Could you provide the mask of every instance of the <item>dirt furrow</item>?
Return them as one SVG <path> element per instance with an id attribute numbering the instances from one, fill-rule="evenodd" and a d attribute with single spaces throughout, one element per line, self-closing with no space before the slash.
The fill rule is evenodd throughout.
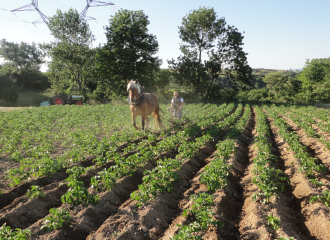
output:
<path id="1" fill-rule="evenodd" d="M 157 239 L 174 217 L 180 214 L 179 208 L 177 207 L 182 197 L 182 195 L 189 185 L 188 183 L 194 173 L 206 164 L 205 160 L 209 155 L 209 153 L 202 152 L 199 156 L 196 156 L 184 162 L 180 170 L 176 171 L 180 178 L 180 180 L 173 182 L 173 192 L 158 195 L 158 196 L 155 200 L 151 201 L 141 208 L 136 207 L 137 202 L 129 199 L 125 204 L 119 208 L 119 212 L 107 219 L 95 233 L 90 235 L 87 239 L 103 239 L 111 237 L 115 233 L 119 234 L 118 239 Z"/>
<path id="2" fill-rule="evenodd" d="M 305 224 L 305 218 L 302 213 L 300 204 L 299 199 L 296 198 L 293 193 L 293 189 L 292 185 L 285 181 L 285 190 L 277 199 L 277 208 L 278 212 L 277 215 L 281 217 L 282 224 L 281 222 L 281 230 L 289 236 L 295 237 L 295 239 L 315 239 L 311 237 L 308 229 Z M 282 143 L 277 142 L 281 139 L 276 136 L 277 128 L 272 124 L 272 120 L 268 117 L 267 122 L 271 130 L 269 134 L 268 139 L 272 146 L 271 150 L 272 154 L 278 157 L 278 161 L 274 165 L 276 168 L 281 169 L 284 173 L 288 172 L 287 168 L 289 167 L 285 165 L 285 159 L 286 155 L 282 155 L 282 153 L 279 147 Z"/>
<path id="3" fill-rule="evenodd" d="M 283 115 L 279 115 L 285 119 L 287 123 L 294 131 L 299 137 L 301 143 L 306 146 L 308 147 L 308 151 L 311 156 L 311 157 L 315 157 L 319 159 L 319 163 L 321 163 L 328 167 L 328 171 L 320 175 L 324 178 L 325 184 L 326 185 L 330 185 L 329 181 L 330 173 L 329 166 L 330 168 L 330 154 L 329 150 L 327 150 L 326 146 L 319 141 L 315 138 L 310 137 L 305 133 L 304 129 L 301 128 L 294 122 L 289 118 Z"/>
<path id="4" fill-rule="evenodd" d="M 66 173 L 67 168 L 63 168 L 57 172 L 51 177 L 42 177 L 33 179 L 21 184 L 21 185 L 15 187 L 2 193 L 0 201 L 0 209 L 4 208 L 6 206 L 11 203 L 17 198 L 23 196 L 31 186 L 35 185 L 41 187 L 42 187 L 56 183 L 62 181 L 68 177 L 70 175 Z M 82 161 L 69 167 L 71 168 L 75 166 L 87 167 L 95 165 L 94 161 L 96 157 L 94 157 L 84 161 Z M 129 143 L 125 143 L 118 147 L 118 148 L 116 152 L 122 152 L 123 149 L 127 147 Z M 143 137 L 138 139 L 131 142 L 132 143 L 137 143 L 145 139 L 147 139 L 147 137 Z M 106 166 L 102 166 L 103 168 Z"/>
<path id="5" fill-rule="evenodd" d="M 309 237 L 310 235 L 308 229 L 302 224 L 301 220 L 299 220 L 301 213 L 292 209 L 292 204 L 294 201 L 294 196 L 290 190 L 291 186 L 286 182 L 286 192 L 281 192 L 276 196 L 271 197 L 268 204 L 263 204 L 259 201 L 255 202 L 251 199 L 253 194 L 259 191 L 258 187 L 253 184 L 251 180 L 254 176 L 251 171 L 252 171 L 254 165 L 253 160 L 257 155 L 257 148 L 255 143 L 252 143 L 249 148 L 250 164 L 246 172 L 246 176 L 242 179 L 245 184 L 245 196 L 246 194 L 243 210 L 242 220 L 240 224 L 240 229 L 242 233 L 242 239 L 278 239 L 282 237 L 288 238 L 293 237 L 296 239 L 314 239 Z M 265 136 L 270 144 L 271 144 L 270 153 L 279 159 L 273 163 L 269 167 L 277 169 L 285 170 L 284 162 L 276 143 L 273 133 L 269 132 L 267 136 Z M 267 217 L 272 215 L 279 218 L 280 222 L 279 228 L 276 231 L 267 224 Z M 253 132 L 254 138 L 259 134 L 254 130 Z M 265 122 L 272 128 L 274 126 L 268 121 Z"/>
<path id="6" fill-rule="evenodd" d="M 158 195 L 156 199 L 149 202 L 144 206 L 140 208 L 136 207 L 137 202 L 129 199 L 119 208 L 118 213 L 109 217 L 95 233 L 89 235 L 87 239 L 109 239 L 113 238 L 120 239 L 157 239 L 162 236 L 164 232 L 173 219 L 183 213 L 182 210 L 178 206 L 183 197 L 183 193 L 190 187 L 189 181 L 192 179 L 196 172 L 206 164 L 206 159 L 212 154 L 215 149 L 215 143 L 219 140 L 218 138 L 215 142 L 209 143 L 207 148 L 202 149 L 200 154 L 184 162 L 179 171 L 176 171 L 180 178 L 181 179 L 173 182 L 173 192 Z"/>
<path id="7" fill-rule="evenodd" d="M 73 239 L 70 237 L 75 236 L 75 239 L 85 239 L 90 232 L 97 230 L 104 220 L 110 215 L 114 214 L 118 211 L 118 207 L 126 201 L 129 197 L 131 192 L 138 189 L 138 184 L 142 183 L 143 170 L 148 169 L 150 170 L 156 166 L 156 160 L 152 163 L 149 162 L 143 169 L 137 169 L 134 176 L 128 176 L 119 180 L 114 188 L 114 191 L 98 194 L 101 198 L 99 203 L 94 206 L 89 206 L 78 211 L 71 211 L 73 218 L 71 227 L 65 227 L 53 233 L 44 235 L 39 229 L 43 224 L 43 219 L 41 219 L 30 227 L 32 231 L 34 238 L 41 239 L 47 239 L 51 236 L 55 239 Z M 174 157 L 178 152 L 166 152 L 157 158 L 169 158 Z M 88 186 L 92 175 L 86 180 L 84 181 L 86 186 Z M 112 198 L 121 200 L 113 201 Z M 89 188 L 90 193 L 94 191 Z M 201 131 L 197 136 L 201 135 Z M 206 132 L 206 129 L 202 130 Z"/>
<path id="8" fill-rule="evenodd" d="M 214 198 L 214 203 L 213 212 L 216 213 L 216 218 L 224 224 L 223 228 L 219 229 L 212 227 L 207 231 L 200 233 L 203 239 L 219 239 L 223 238 L 240 239 L 240 234 L 236 226 L 238 222 L 242 206 L 242 188 L 239 183 L 240 179 L 244 172 L 244 157 L 244 151 L 240 150 L 245 147 L 240 143 L 237 144 L 239 149 L 237 154 L 228 160 L 228 163 L 232 165 L 231 174 L 232 174 L 228 179 L 227 186 L 223 189 L 219 189 L 213 194 Z M 191 187 L 183 193 L 183 198 L 178 205 L 182 213 L 184 209 L 189 209 L 193 204 L 189 197 L 193 194 L 195 195 L 202 193 L 207 192 L 207 185 L 200 183 L 200 175 L 204 170 L 207 165 L 206 165 L 197 172 L 194 178 L 189 181 Z M 179 229 L 178 225 L 188 225 L 191 219 L 183 217 L 180 213 L 171 223 L 162 236 L 162 240 L 168 240 L 176 234 Z M 213 159 L 216 152 L 204 160 L 209 164 Z"/>
<path id="9" fill-rule="evenodd" d="M 243 204 L 241 216 L 241 219 L 238 225 L 239 230 L 241 239 L 271 239 L 271 234 L 267 228 L 265 222 L 264 209 L 262 205 L 257 203 L 252 200 L 253 193 L 258 191 L 258 187 L 252 183 L 252 178 L 254 175 L 252 174 L 253 164 L 253 158 L 255 158 L 257 154 L 254 143 L 254 139 L 257 134 L 255 130 L 256 118 L 255 111 L 253 111 L 253 125 L 251 134 L 252 134 L 250 143 L 245 151 L 248 155 L 248 164 L 241 182 L 244 191 L 243 196 L 244 201 Z"/>
<path id="10" fill-rule="evenodd" d="M 33 224 L 29 229 L 31 230 L 33 239 L 86 239 L 89 233 L 95 230 L 96 226 L 100 226 L 108 216 L 114 214 L 118 211 L 118 207 L 122 205 L 129 197 L 131 192 L 137 189 L 138 185 L 142 182 L 143 171 L 146 169 L 151 169 L 155 166 L 149 162 L 144 169 L 140 168 L 136 169 L 134 176 L 127 176 L 119 180 L 118 181 L 111 191 L 102 192 L 100 195 L 100 201 L 95 205 L 87 205 L 89 206 L 80 205 L 71 210 L 70 214 L 74 219 L 72 223 L 51 233 L 47 234 L 39 229 L 43 224 L 43 218 Z M 64 205 L 61 207 L 70 210 L 69 206 Z"/>
<path id="11" fill-rule="evenodd" d="M 0 203 L 0 209 L 2 209 L 9 205 L 10 208 L 12 208 L 19 203 L 16 199 L 18 198 L 27 200 L 24 196 L 30 188 L 34 185 L 41 187 L 47 192 L 50 188 L 52 186 L 56 187 L 58 184 L 56 183 L 62 182 L 70 175 L 66 173 L 67 167 L 55 173 L 52 177 L 43 177 L 33 180 L 24 183 L 16 187 L 9 191 L 5 192 L 1 194 Z M 130 144 L 136 144 L 149 138 L 145 136 L 140 138 L 139 138 L 128 143 L 124 143 L 117 148 L 116 152 L 123 153 L 123 150 Z M 77 166 L 86 168 L 95 165 L 94 161 L 95 157 L 86 160 L 72 165 L 70 168 Z M 99 171 L 114 165 L 113 161 L 102 166 L 99 166 L 91 171 L 95 174 Z M 136 153 L 138 151 L 134 150 L 130 152 L 122 155 L 123 157 L 127 157 Z M 152 145 L 156 144 L 164 138 L 158 138 Z M 175 135 L 178 131 L 171 131 L 171 135 Z M 160 136 L 160 132 L 156 132 L 156 136 Z M 15 204 L 10 204 L 14 201 L 15 199 Z M 0 211 L 0 217 L 2 216 Z M 105 153 L 102 154 L 105 156 Z"/>
<path id="12" fill-rule="evenodd" d="M 51 177 L 41 177 L 37 178 L 35 177 L 31 178 L 26 182 L 14 187 L 10 187 L 7 181 L 0 182 L 0 186 L 4 189 L 0 199 L 0 209 L 1 209 L 10 204 L 16 199 L 24 195 L 31 186 L 35 185 L 41 187 L 62 181 L 69 176 L 66 172 L 67 168 L 64 168 L 57 172 Z M 0 179 L 3 179 L 5 176 L 5 170 L 8 168 L 18 167 L 19 163 L 14 162 L 10 164 L 10 161 L 5 161 L 0 160 L 0 163 L 4 162 L 0 168 Z M 122 153 L 125 148 L 130 144 L 136 144 L 144 140 L 148 139 L 148 136 L 143 136 L 129 142 L 121 144 L 117 149 L 116 152 Z M 84 161 L 71 165 L 70 168 L 77 166 L 86 167 L 93 166 L 96 155 Z M 186 126 L 190 121 L 186 122 L 177 124 L 172 127 L 171 135 L 175 134 L 179 131 L 186 128 L 197 124 Z M 161 130 L 154 133 L 158 138 L 160 136 Z M 157 139 L 156 143 L 160 141 L 162 138 Z M 134 151 L 129 154 L 137 153 Z M 102 154 L 105 156 L 105 153 Z M 102 166 L 103 168 L 106 166 Z"/>
<path id="13" fill-rule="evenodd" d="M 291 182 L 289 187 L 284 194 L 288 199 L 282 201 L 283 204 L 287 204 L 289 208 L 293 210 L 295 214 L 290 222 L 300 229 L 300 234 L 307 239 L 329 239 L 330 233 L 330 220 L 329 211 L 325 206 L 320 203 L 309 204 L 309 198 L 314 195 L 321 192 L 308 182 L 307 178 L 297 170 L 301 167 L 300 166 L 292 151 L 290 150 L 289 146 L 280 136 L 276 134 L 278 131 L 277 127 L 272 123 L 272 119 L 268 118 L 273 133 L 275 137 L 275 141 L 280 154 L 280 157 L 284 163 L 283 164 L 285 175 L 289 177 Z"/>

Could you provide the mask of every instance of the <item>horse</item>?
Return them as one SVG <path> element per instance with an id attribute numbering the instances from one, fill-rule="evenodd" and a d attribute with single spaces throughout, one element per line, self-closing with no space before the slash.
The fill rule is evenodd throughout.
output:
<path id="1" fill-rule="evenodd" d="M 134 80 L 128 81 L 127 79 L 127 91 L 129 94 L 128 99 L 129 105 L 130 103 L 130 108 L 132 119 L 133 126 L 138 130 L 139 129 L 136 125 L 135 120 L 136 116 L 141 116 L 142 120 L 142 130 L 148 128 L 149 120 L 148 115 L 152 115 L 155 121 L 158 128 L 159 129 L 163 128 L 162 123 L 160 118 L 159 109 L 160 111 L 158 100 L 156 95 L 149 93 L 143 93 L 142 89 L 138 81 L 139 80 L 133 81 Z M 146 126 L 145 124 L 146 121 Z"/>

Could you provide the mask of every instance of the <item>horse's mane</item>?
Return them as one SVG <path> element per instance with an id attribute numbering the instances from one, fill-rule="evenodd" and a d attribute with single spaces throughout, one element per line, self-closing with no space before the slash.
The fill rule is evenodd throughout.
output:
<path id="1" fill-rule="evenodd" d="M 138 93 L 141 94 L 141 89 L 139 84 L 137 83 L 135 83 L 137 82 L 132 80 L 128 83 L 127 87 L 127 91 L 132 87 L 133 88 L 137 88 L 138 89 Z"/>

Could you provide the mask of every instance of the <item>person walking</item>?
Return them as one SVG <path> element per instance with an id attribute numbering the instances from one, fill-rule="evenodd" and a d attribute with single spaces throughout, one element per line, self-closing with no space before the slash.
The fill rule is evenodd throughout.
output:
<path id="1" fill-rule="evenodd" d="M 174 95 L 171 101 L 171 108 L 174 109 L 174 115 L 179 121 L 182 117 L 182 112 L 184 101 L 182 97 L 180 96 L 179 95 L 177 91 L 176 92 L 175 90 Z"/>

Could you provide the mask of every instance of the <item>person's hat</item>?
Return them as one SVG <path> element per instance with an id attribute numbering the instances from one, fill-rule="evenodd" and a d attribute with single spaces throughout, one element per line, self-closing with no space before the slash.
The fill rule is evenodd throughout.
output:
<path id="1" fill-rule="evenodd" d="M 174 92 L 173 96 L 174 95 L 178 94 L 177 90 L 176 92 L 175 90 Z"/>

